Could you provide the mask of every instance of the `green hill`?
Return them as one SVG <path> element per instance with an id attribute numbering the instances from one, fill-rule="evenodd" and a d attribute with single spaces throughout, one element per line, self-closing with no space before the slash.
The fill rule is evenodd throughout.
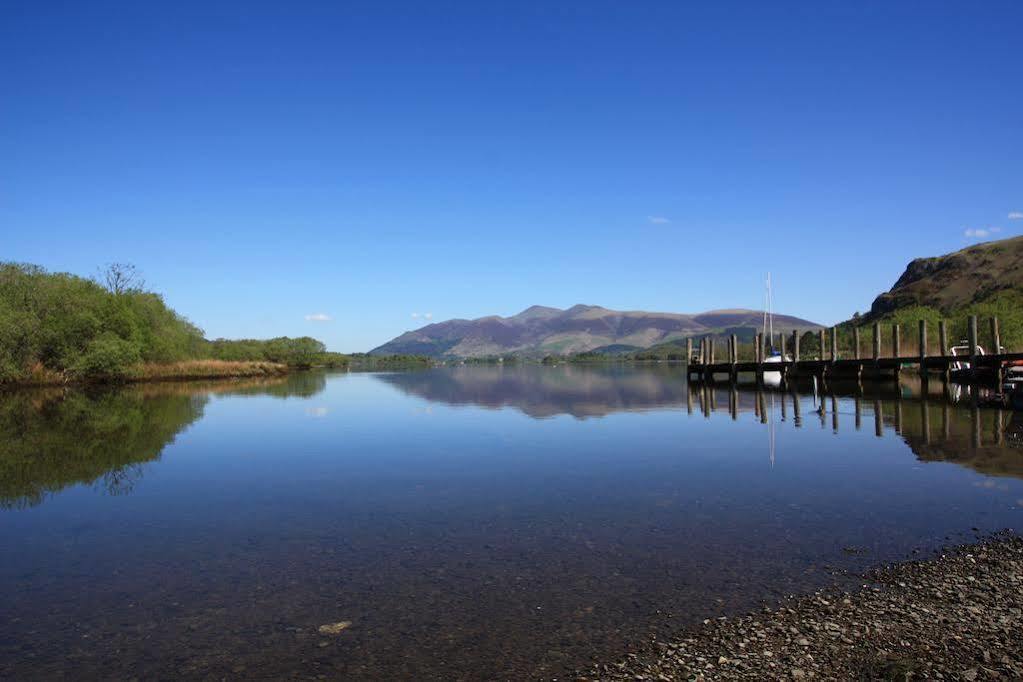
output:
<path id="1" fill-rule="evenodd" d="M 1003 294 L 1023 294 L 1023 236 L 1003 240 L 978 244 L 947 255 L 913 260 L 892 288 L 876 298 L 865 320 L 882 317 L 896 311 L 919 306 L 927 307 L 948 314 L 955 313 L 977 304 L 997 299 Z"/>
<path id="2" fill-rule="evenodd" d="M 901 324 L 906 331 L 904 335 L 911 345 L 918 320 L 925 319 L 930 329 L 936 330 L 939 319 L 949 323 L 950 343 L 966 337 L 968 316 L 975 315 L 981 319 L 981 344 L 989 343 L 987 319 L 993 316 L 999 317 L 1002 345 L 1011 351 L 1023 350 L 1023 236 L 971 246 L 951 254 L 913 260 L 891 289 L 875 298 L 869 313 L 845 322 L 843 327 L 867 325 L 876 321 Z M 932 333 L 930 344 L 936 343 Z"/>

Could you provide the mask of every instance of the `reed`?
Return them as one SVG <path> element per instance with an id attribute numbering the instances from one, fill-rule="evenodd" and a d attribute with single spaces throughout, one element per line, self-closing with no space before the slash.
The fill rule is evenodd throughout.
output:
<path id="1" fill-rule="evenodd" d="M 257 377 L 281 375 L 288 371 L 288 367 L 284 364 L 261 361 L 233 361 L 204 359 L 206 360 L 191 360 L 169 363 L 147 363 L 131 368 L 127 377 L 127 381 L 148 381 L 210 379 L 236 377 Z"/>

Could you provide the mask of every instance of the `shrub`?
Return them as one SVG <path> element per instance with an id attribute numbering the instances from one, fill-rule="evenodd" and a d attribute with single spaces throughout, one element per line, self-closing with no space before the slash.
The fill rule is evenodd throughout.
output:
<path id="1" fill-rule="evenodd" d="M 111 333 L 106 333 L 92 341 L 85 352 L 76 363 L 73 370 L 76 375 L 86 378 L 108 380 L 120 380 L 126 378 L 130 369 L 141 361 L 141 354 L 138 348 L 130 342 L 122 339 Z"/>

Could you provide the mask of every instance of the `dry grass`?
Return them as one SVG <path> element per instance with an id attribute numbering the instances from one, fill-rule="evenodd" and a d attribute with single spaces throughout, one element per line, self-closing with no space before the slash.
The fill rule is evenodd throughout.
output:
<path id="1" fill-rule="evenodd" d="M 172 363 L 146 363 L 129 369 L 126 376 L 121 380 L 131 382 L 209 380 L 232 378 L 267 378 L 284 376 L 289 371 L 286 365 L 262 361 L 191 360 Z M 48 387 L 91 382 L 76 379 L 68 374 L 45 368 L 41 363 L 37 363 L 29 369 L 24 378 L 0 385 L 24 387 Z"/>
<path id="2" fill-rule="evenodd" d="M 256 361 L 192 360 L 173 363 L 160 364 L 150 363 L 141 365 L 131 371 L 129 381 L 185 380 L 229 378 L 232 377 L 258 377 L 284 375 L 288 370 L 287 366 L 276 363 Z"/>

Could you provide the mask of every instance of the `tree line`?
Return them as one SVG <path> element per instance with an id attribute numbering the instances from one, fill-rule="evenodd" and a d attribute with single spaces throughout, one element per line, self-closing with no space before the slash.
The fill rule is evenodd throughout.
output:
<path id="1" fill-rule="evenodd" d="M 93 279 L 65 273 L 54 273 L 30 264 L 0 263 L 0 383 L 11 383 L 41 378 L 90 379 L 115 379 L 127 377 L 134 368 L 146 363 L 160 364 L 196 360 L 266 361 L 300 367 L 324 364 L 343 365 L 348 361 L 344 355 L 327 352 L 323 343 L 310 337 L 291 338 L 281 337 L 268 340 L 207 340 L 201 329 L 166 305 L 161 295 L 147 290 L 135 267 L 116 263 Z"/>

